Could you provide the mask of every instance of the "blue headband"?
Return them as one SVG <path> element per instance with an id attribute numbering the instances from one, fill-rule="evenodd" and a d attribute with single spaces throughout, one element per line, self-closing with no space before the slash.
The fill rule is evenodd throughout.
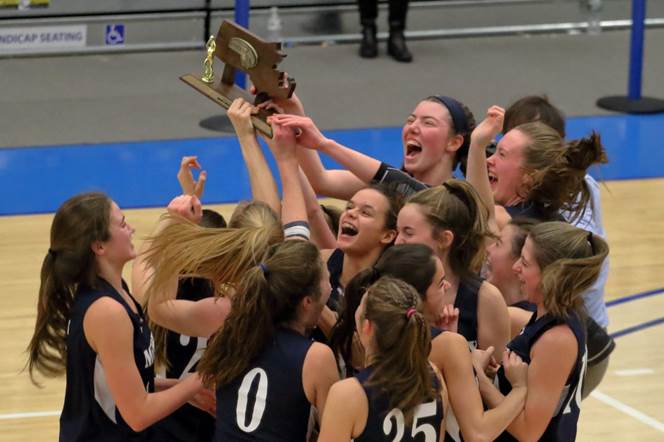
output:
<path id="1" fill-rule="evenodd" d="M 452 119 L 454 129 L 457 134 L 466 134 L 468 131 L 468 122 L 462 106 L 458 101 L 450 97 L 438 95 L 429 97 L 438 101 L 448 109 Z"/>

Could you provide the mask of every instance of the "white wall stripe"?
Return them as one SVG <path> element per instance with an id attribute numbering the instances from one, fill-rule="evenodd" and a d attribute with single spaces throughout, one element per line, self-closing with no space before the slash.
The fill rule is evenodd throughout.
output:
<path id="1" fill-rule="evenodd" d="M 43 412 L 32 412 L 20 413 L 0 414 L 0 420 L 21 419 L 43 417 L 60 416 L 61 411 L 45 411 Z"/>
<path id="2" fill-rule="evenodd" d="M 653 418 L 599 391 L 596 390 L 590 394 L 594 398 L 630 416 L 644 424 L 649 426 L 663 433 L 664 433 L 664 424 Z"/>

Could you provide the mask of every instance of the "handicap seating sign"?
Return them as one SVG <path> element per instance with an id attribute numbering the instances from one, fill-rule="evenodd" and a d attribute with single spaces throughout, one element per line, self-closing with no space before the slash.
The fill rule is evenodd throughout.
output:
<path id="1" fill-rule="evenodd" d="M 110 24 L 106 25 L 105 38 L 105 45 L 123 45 L 125 42 L 125 28 L 124 24 Z"/>
<path id="2" fill-rule="evenodd" d="M 15 51 L 23 51 L 37 49 L 80 48 L 86 46 L 87 36 L 87 25 L 68 25 L 66 26 L 19 27 L 0 27 L 0 53 Z"/>

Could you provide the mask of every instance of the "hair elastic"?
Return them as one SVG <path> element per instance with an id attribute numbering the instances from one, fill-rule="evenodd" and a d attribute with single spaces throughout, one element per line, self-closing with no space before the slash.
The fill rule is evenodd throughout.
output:
<path id="1" fill-rule="evenodd" d="M 48 254 L 53 258 L 55 258 L 57 256 L 57 252 L 50 248 L 48 250 Z"/>
<path id="2" fill-rule="evenodd" d="M 268 274 L 269 276 L 269 271 L 267 266 L 268 265 L 262 262 L 257 266 L 259 266 L 264 276 L 267 278 Z"/>
<path id="3" fill-rule="evenodd" d="M 593 244 L 593 233 L 589 231 L 587 236 L 587 240 L 590 246 L 592 256 L 593 255 L 595 254 L 595 252 Z"/>
<path id="4" fill-rule="evenodd" d="M 413 307 L 411 307 L 407 309 L 405 314 L 407 319 L 410 319 L 416 311 L 417 310 Z"/>

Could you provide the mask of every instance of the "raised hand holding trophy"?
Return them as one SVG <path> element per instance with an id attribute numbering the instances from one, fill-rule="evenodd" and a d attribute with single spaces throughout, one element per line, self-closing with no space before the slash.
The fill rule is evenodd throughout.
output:
<path id="1" fill-rule="evenodd" d="M 295 88 L 295 81 L 283 72 L 276 70 L 276 66 L 282 61 L 286 54 L 281 51 L 281 42 L 266 42 L 235 23 L 224 20 L 216 37 L 211 36 L 206 45 L 207 53 L 203 63 L 203 75 L 188 74 L 179 78 L 227 110 L 236 98 L 241 97 L 257 105 L 272 98 L 290 98 Z M 259 113 L 251 117 L 255 128 L 271 138 L 272 130 L 266 119 L 273 111 L 261 108 Z M 257 91 L 255 97 L 234 84 L 235 70 L 240 69 L 248 74 Z M 224 71 L 218 82 L 214 74 L 213 63 L 215 57 L 224 62 Z"/>

